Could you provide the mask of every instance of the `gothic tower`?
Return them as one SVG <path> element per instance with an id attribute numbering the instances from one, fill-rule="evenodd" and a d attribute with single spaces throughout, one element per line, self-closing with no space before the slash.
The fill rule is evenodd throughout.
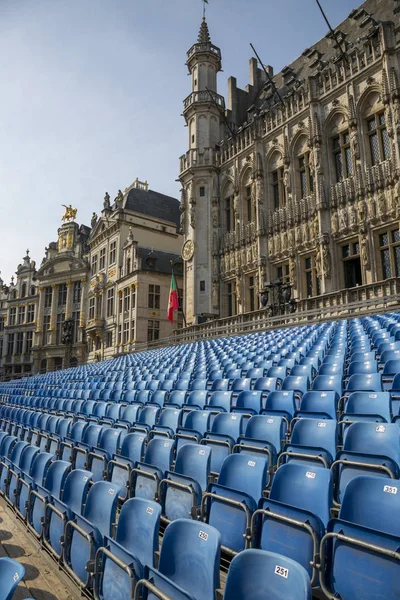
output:
<path id="1" fill-rule="evenodd" d="M 191 77 L 192 91 L 184 101 L 184 109 L 183 113 L 188 129 L 188 151 L 180 158 L 180 181 L 182 185 L 181 212 L 181 228 L 184 235 L 183 258 L 185 262 L 185 284 L 184 305 L 187 324 L 194 324 L 219 314 L 218 251 L 218 188 L 216 144 L 221 140 L 221 112 L 225 109 L 223 97 L 217 93 L 217 74 L 221 69 L 221 50 L 212 44 L 206 20 L 203 17 L 197 41 L 187 53 L 187 64 Z"/>

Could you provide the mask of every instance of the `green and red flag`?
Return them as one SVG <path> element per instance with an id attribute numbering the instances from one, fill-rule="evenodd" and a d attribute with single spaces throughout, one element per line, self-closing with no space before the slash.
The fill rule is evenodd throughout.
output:
<path id="1" fill-rule="evenodd" d="M 169 297 L 168 314 L 168 318 L 171 323 L 173 323 L 174 311 L 179 309 L 178 291 L 174 274 L 174 272 L 172 272 Z"/>

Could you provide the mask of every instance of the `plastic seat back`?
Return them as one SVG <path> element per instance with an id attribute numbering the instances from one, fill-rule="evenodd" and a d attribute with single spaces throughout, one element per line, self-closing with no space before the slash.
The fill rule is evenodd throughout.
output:
<path id="1" fill-rule="evenodd" d="M 238 437 L 243 434 L 244 430 L 244 421 L 242 416 L 238 414 L 219 413 L 216 416 L 212 425 L 212 433 L 222 434 L 223 435 L 230 436 L 233 440 L 237 440 Z"/>
<path id="2" fill-rule="evenodd" d="M 2 596 L 3 600 L 11 600 L 14 594 L 14 590 L 25 575 L 25 570 L 24 566 L 15 560 L 7 557 L 0 558 L 0 580 L 2 584 Z"/>
<path id="3" fill-rule="evenodd" d="M 181 447 L 177 454 L 174 471 L 174 473 L 184 475 L 193 479 L 198 482 L 203 492 L 207 489 L 208 479 L 210 473 L 211 459 L 211 448 L 189 443 Z"/>
<path id="4" fill-rule="evenodd" d="M 93 484 L 89 491 L 86 502 L 83 516 L 98 529 L 103 536 L 111 536 L 112 532 L 112 527 L 116 519 L 116 512 L 118 500 L 118 496 L 120 488 L 110 482 L 100 481 Z"/>
<path id="5" fill-rule="evenodd" d="M 146 439 L 145 435 L 138 432 L 134 432 L 129 434 L 124 438 L 122 443 L 120 452 L 121 456 L 128 458 L 134 463 L 137 461 L 141 461 L 143 456 Z"/>
<path id="6" fill-rule="evenodd" d="M 165 531 L 162 544 L 158 569 L 160 573 L 172 581 L 189 595 L 197 600 L 210 600 L 215 598 L 215 590 L 220 586 L 219 574 L 220 552 L 220 534 L 216 529 L 204 523 L 186 519 L 179 519 L 169 524 Z"/>
<path id="7" fill-rule="evenodd" d="M 154 566 L 154 555 L 158 548 L 158 540 L 161 511 L 161 507 L 158 503 L 140 498 L 130 498 L 123 505 L 119 516 L 116 537 L 116 541 L 137 558 L 143 565 Z"/>
<path id="8" fill-rule="evenodd" d="M 153 438 L 148 444 L 144 459 L 145 463 L 158 468 L 163 473 L 168 470 L 170 470 L 173 460 L 175 448 L 175 444 L 172 440 L 160 438 Z"/>
<path id="9" fill-rule="evenodd" d="M 303 567 L 296 562 L 279 554 L 262 550 L 249 549 L 241 552 L 234 557 L 230 565 L 226 581 L 224 600 L 284 600 L 311 600 L 311 586 L 309 576 Z"/>
<path id="10" fill-rule="evenodd" d="M 61 491 L 63 490 L 71 465 L 68 461 L 56 460 L 49 467 L 45 479 L 44 485 L 45 489 L 49 491 L 50 494 L 60 500 Z"/>
<path id="11" fill-rule="evenodd" d="M 67 505 L 72 512 L 79 515 L 82 511 L 82 507 L 87 495 L 88 490 L 92 477 L 92 473 L 88 471 L 80 469 L 74 469 L 67 476 L 62 496 L 63 503 Z"/>

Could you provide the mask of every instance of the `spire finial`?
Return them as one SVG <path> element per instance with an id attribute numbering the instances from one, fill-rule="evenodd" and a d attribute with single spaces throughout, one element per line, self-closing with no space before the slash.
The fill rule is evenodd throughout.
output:
<path id="1" fill-rule="evenodd" d="M 203 4 L 203 21 L 205 20 L 206 12 L 206 4 L 208 4 L 208 0 L 202 0 Z"/>

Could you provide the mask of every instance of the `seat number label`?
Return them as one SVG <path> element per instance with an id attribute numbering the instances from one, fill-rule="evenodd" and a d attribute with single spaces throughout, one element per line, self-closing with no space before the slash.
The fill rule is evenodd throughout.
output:
<path id="1" fill-rule="evenodd" d="M 316 473 L 314 472 L 307 471 L 306 473 L 306 477 L 312 479 L 314 479 L 316 477 Z"/>
<path id="2" fill-rule="evenodd" d="M 381 425 L 376 427 L 376 432 L 383 432 L 381 433 L 385 432 L 386 429 L 384 425 Z"/>
<path id="3" fill-rule="evenodd" d="M 154 509 L 150 507 L 147 507 L 146 512 L 148 514 L 152 515 L 154 513 Z"/>
<path id="4" fill-rule="evenodd" d="M 114 495 L 115 491 L 113 488 L 110 488 L 108 491 L 108 492 L 110 495 Z"/>
<path id="5" fill-rule="evenodd" d="M 397 487 L 385 485 L 383 490 L 384 492 L 396 495 L 397 493 Z"/>
<path id="6" fill-rule="evenodd" d="M 205 532 L 200 530 L 198 536 L 200 538 L 205 541 L 209 540 L 208 539 L 208 534 Z"/>
<path id="7" fill-rule="evenodd" d="M 256 463 L 255 461 L 248 461 L 248 466 L 253 467 L 257 464 Z"/>
<path id="8" fill-rule="evenodd" d="M 18 573 L 15 573 L 13 577 L 13 581 L 15 582 L 18 581 L 19 577 Z"/>
<path id="9" fill-rule="evenodd" d="M 318 425 L 319 428 L 324 428 L 326 427 L 326 423 L 322 422 L 319 422 Z"/>
<path id="10" fill-rule="evenodd" d="M 199 455 L 204 455 L 205 454 L 205 450 L 199 450 Z"/>
<path id="11" fill-rule="evenodd" d="M 274 574 L 275 572 L 275 574 L 285 578 L 286 579 L 288 578 L 289 570 L 289 569 L 276 565 L 275 568 Z"/>
<path id="12" fill-rule="evenodd" d="M 267 424 L 268 422 L 269 424 L 274 422 L 274 419 L 270 418 L 268 418 L 267 420 Z"/>

